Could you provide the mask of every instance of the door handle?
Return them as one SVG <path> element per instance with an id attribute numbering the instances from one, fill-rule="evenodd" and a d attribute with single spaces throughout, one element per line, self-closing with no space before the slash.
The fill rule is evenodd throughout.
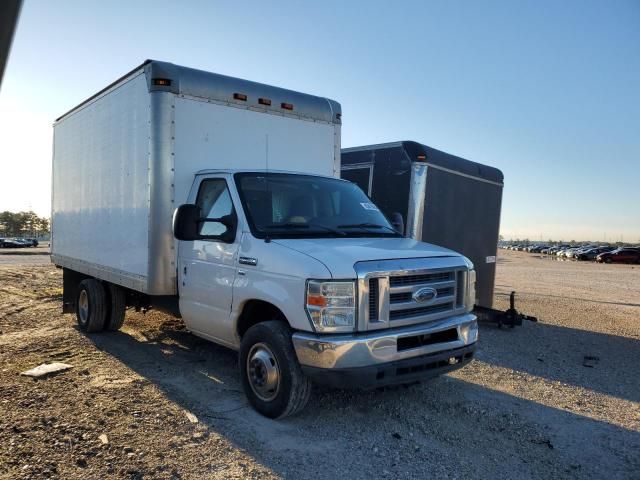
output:
<path id="1" fill-rule="evenodd" d="M 256 266 L 258 264 L 258 260 L 257 258 L 249 257 L 240 257 L 239 256 L 238 263 L 246 265 Z"/>

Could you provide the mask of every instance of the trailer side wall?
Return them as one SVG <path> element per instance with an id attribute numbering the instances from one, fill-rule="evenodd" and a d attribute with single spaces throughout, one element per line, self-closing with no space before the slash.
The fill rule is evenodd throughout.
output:
<path id="1" fill-rule="evenodd" d="M 422 231 L 422 239 L 433 244 L 441 245 L 464 254 L 474 263 L 477 276 L 477 305 L 492 307 L 494 287 L 502 192 L 502 186 L 438 169 L 433 167 L 427 167 L 426 194 Z"/>
<path id="2" fill-rule="evenodd" d="M 142 291 L 146 290 L 148 265 L 150 99 L 144 72 L 140 70 L 125 81 L 57 122 L 54 128 L 54 152 L 52 188 L 52 259 L 57 264 L 96 276 L 118 279 L 120 284 Z"/>

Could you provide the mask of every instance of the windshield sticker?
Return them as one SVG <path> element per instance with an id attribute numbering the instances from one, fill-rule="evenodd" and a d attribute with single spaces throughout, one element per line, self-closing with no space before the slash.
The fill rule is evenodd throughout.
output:
<path id="1" fill-rule="evenodd" d="M 379 211 L 379 209 L 372 203 L 360 202 L 361 206 L 366 210 Z"/>

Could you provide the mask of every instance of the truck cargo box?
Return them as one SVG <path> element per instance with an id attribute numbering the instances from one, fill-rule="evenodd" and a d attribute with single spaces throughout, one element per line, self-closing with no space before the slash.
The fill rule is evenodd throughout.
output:
<path id="1" fill-rule="evenodd" d="M 283 169 L 323 175 L 339 176 L 340 140 L 340 105 L 332 100 L 158 61 L 147 61 L 55 121 L 54 128 L 52 207 L 52 260 L 55 264 L 151 295 L 176 295 L 176 243 L 171 230 L 172 216 L 176 207 L 186 202 L 195 172 L 205 169 Z M 334 158 L 333 166 L 325 160 Z"/>
<path id="2" fill-rule="evenodd" d="M 401 214 L 406 223 L 406 234 L 413 238 L 449 248 L 463 254 L 473 261 L 477 274 L 476 304 L 486 307 L 492 307 L 503 184 L 503 173 L 496 168 L 469 161 L 415 142 L 398 142 L 342 149 L 342 177 L 358 184 L 389 218 L 395 211 Z"/>

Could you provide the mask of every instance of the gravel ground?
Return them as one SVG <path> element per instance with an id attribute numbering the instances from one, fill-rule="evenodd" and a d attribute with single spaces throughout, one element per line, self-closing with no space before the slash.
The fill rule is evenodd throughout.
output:
<path id="1" fill-rule="evenodd" d="M 74 316 L 61 314 L 61 273 L 39 256 L 24 264 L 24 256 L 0 254 L 0 478 L 417 478 L 640 478 L 640 384 L 636 370 L 640 362 L 640 267 L 561 262 L 519 252 L 500 252 L 495 305 L 506 308 L 509 290 L 518 290 L 518 309 L 541 320 L 509 331 L 483 326 L 477 360 L 462 370 L 416 386 L 365 392 L 318 389 L 302 415 L 281 421 L 265 420 L 249 408 L 239 385 L 236 354 L 188 334 L 179 321 L 160 313 L 129 313 L 123 331 L 87 337 L 76 330 Z M 20 376 L 19 372 L 51 360 L 73 364 L 72 369 L 39 381 Z M 597 357 L 586 366 L 584 356 Z"/>

